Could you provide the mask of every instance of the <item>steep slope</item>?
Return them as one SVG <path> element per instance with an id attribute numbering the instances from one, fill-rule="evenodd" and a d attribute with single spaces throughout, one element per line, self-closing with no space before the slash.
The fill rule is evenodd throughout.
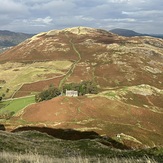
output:
<path id="1" fill-rule="evenodd" d="M 94 131 L 102 135 L 106 135 L 110 137 L 115 137 L 119 134 L 122 135 L 120 140 L 128 146 L 140 147 L 144 146 L 143 144 L 151 146 L 155 145 L 159 145 L 163 143 L 162 141 L 163 131 L 162 124 L 163 126 L 162 116 L 163 110 L 160 110 L 160 112 L 154 111 L 148 108 L 139 106 L 131 105 L 123 102 L 119 100 L 115 100 L 107 98 L 107 96 L 101 96 L 97 95 L 95 96 L 89 96 L 73 98 L 74 97 L 58 97 L 48 101 L 32 105 L 28 107 L 22 112 L 15 117 L 14 120 L 20 119 L 24 121 L 29 125 L 33 124 L 38 125 L 43 125 L 48 126 L 54 128 L 71 128 L 82 131 Z M 130 135 L 130 139 L 126 139 L 129 137 Z"/>
<path id="2" fill-rule="evenodd" d="M 114 42 L 113 35 L 106 32 L 104 34 L 104 32 L 89 28 L 82 28 L 82 33 L 80 33 L 80 28 L 71 28 L 73 29 L 69 29 L 54 31 L 50 31 L 46 33 L 41 33 L 27 40 L 21 44 L 13 48 L 5 53 L 1 56 L 0 61 L 11 61 L 9 60 L 16 61 L 24 61 L 22 62 L 34 61 L 51 60 L 58 59 L 56 60 L 63 59 L 69 59 L 73 60 L 77 59 L 74 51 L 72 46 L 71 45 L 70 40 L 75 39 L 72 41 L 76 44 L 78 44 L 84 42 L 87 37 L 94 40 L 99 38 L 104 35 L 106 38 L 109 34 L 111 38 L 107 40 L 110 40 L 110 42 Z"/>
<path id="3" fill-rule="evenodd" d="M 93 80 L 98 84 L 101 89 L 106 89 L 110 87 L 135 86 L 133 85 L 147 84 L 162 89 L 163 87 L 162 81 L 163 77 L 163 65 L 162 67 L 163 59 L 163 40 L 150 37 L 134 37 L 128 38 L 119 36 L 102 30 L 83 27 L 78 27 L 62 30 L 58 30 L 50 31 L 46 33 L 42 33 L 31 38 L 0 55 L 0 61 L 2 68 L 1 81 L 5 81 L 1 85 L 6 89 L 11 87 L 11 79 L 13 82 L 12 75 L 8 79 L 5 73 L 18 74 L 18 83 L 12 83 L 12 90 L 19 90 L 15 97 L 26 95 L 28 95 L 32 92 L 37 92 L 44 88 L 51 83 L 58 85 L 63 78 L 65 82 L 79 82 L 83 80 Z M 40 82 L 40 79 L 36 77 L 34 73 L 30 81 L 22 81 L 21 76 L 24 72 L 22 72 L 22 67 L 28 69 L 33 64 L 38 64 L 37 68 L 44 67 L 41 62 L 47 63 L 54 60 L 71 62 L 69 70 L 60 72 L 57 76 L 55 72 L 48 72 L 51 68 L 46 66 L 47 71 L 40 72 L 41 80 L 45 80 Z M 11 62 L 19 63 L 18 65 L 9 63 Z M 49 76 L 52 80 L 48 82 Z M 62 74 L 61 78 L 56 78 Z M 13 86 L 17 84 L 17 89 Z M 52 79 L 54 76 L 55 80 Z"/>
<path id="4" fill-rule="evenodd" d="M 99 137 L 96 133 L 90 132 L 83 132 L 71 130 L 51 129 L 45 127 L 41 128 L 31 127 L 30 129 L 44 130 L 46 133 L 41 133 L 37 131 L 28 131 L 29 128 L 26 128 L 26 131 L 13 133 L 5 132 L 0 130 L 0 154 L 1 162 L 5 163 L 12 162 L 38 162 L 59 163 L 64 162 L 68 163 L 85 162 L 91 162 L 95 163 L 102 162 L 107 162 L 111 163 L 120 162 L 138 162 L 142 163 L 147 162 L 161 162 L 163 156 L 162 152 L 162 148 L 156 148 L 137 150 L 119 150 L 122 149 L 127 149 L 123 145 L 110 138 L 105 138 Z M 73 137 L 76 135 L 82 137 L 96 136 L 92 139 L 72 140 L 68 139 L 67 141 L 68 136 Z M 66 135 L 66 140 L 61 137 L 65 137 Z M 20 131 L 23 128 L 19 128 Z M 49 135 L 45 134 L 48 132 Z M 121 149 L 114 149 L 119 148 Z"/>
<path id="5" fill-rule="evenodd" d="M 66 83 L 77 82 L 88 80 L 94 81 L 100 90 L 98 95 L 73 98 L 59 97 L 50 101 L 43 102 L 28 107 L 13 118 L 15 126 L 20 125 L 17 120 L 21 119 L 27 124 L 38 124 L 52 127 L 73 128 L 80 130 L 93 130 L 100 134 L 105 134 L 113 137 L 119 134 L 123 142 L 138 147 L 144 144 L 152 146 L 163 144 L 162 140 L 163 132 L 162 128 L 163 124 L 162 118 L 163 110 L 163 44 L 163 40 L 150 37 L 123 37 L 103 30 L 84 27 L 75 27 L 62 30 L 56 30 L 42 33 L 31 38 L 7 51 L 0 55 L 0 79 L 1 92 L 6 98 L 13 97 L 20 97 L 35 94 L 47 88 L 51 83 L 60 88 Z"/>

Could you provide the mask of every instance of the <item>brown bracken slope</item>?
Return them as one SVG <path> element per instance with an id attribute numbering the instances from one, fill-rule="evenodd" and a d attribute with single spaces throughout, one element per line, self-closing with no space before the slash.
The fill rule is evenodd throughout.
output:
<path id="1" fill-rule="evenodd" d="M 50 31 L 46 33 L 42 33 L 31 38 L 7 51 L 0 56 L 0 63 L 4 64 L 7 62 L 22 62 L 28 64 L 35 62 L 44 62 L 52 60 L 69 60 L 73 62 L 78 61 L 74 69 L 72 74 L 65 80 L 68 82 L 79 82 L 82 80 L 94 80 L 100 87 L 104 89 L 108 87 L 125 86 L 131 86 L 135 85 L 146 84 L 151 85 L 157 88 L 163 88 L 163 82 L 162 84 L 163 74 L 163 65 L 162 67 L 163 59 L 163 40 L 150 37 L 134 37 L 128 38 L 119 36 L 102 30 L 83 27 L 77 27 L 58 31 Z M 25 86 L 20 89 L 20 91 L 26 91 L 29 93 L 28 87 Z M 31 91 L 35 91 L 35 86 L 31 84 Z M 43 87 L 40 83 L 40 89 Z"/>
<path id="2" fill-rule="evenodd" d="M 96 83 L 100 91 L 98 95 L 73 98 L 63 97 L 59 97 L 49 101 L 39 103 L 28 107 L 14 119 L 20 119 L 25 120 L 27 124 L 42 124 L 47 126 L 54 127 L 73 128 L 81 130 L 94 130 L 101 134 L 105 134 L 113 137 L 117 134 L 121 134 L 121 138 L 126 141 L 131 141 L 141 145 L 141 143 L 152 146 L 163 144 L 162 140 L 163 132 L 163 90 L 163 40 L 150 37 L 130 37 L 130 38 L 119 36 L 103 30 L 84 27 L 75 27 L 62 30 L 56 30 L 42 33 L 31 38 L 7 51 L 0 55 L 0 64 L 4 67 L 11 62 L 20 63 L 24 66 L 30 67 L 33 64 L 39 64 L 38 68 L 44 67 L 44 63 L 48 63 L 52 61 L 69 61 L 72 65 L 61 70 L 59 75 L 46 71 L 47 74 L 41 75 L 45 78 L 34 80 L 28 82 L 22 81 L 18 89 L 15 85 L 14 89 L 14 97 L 19 97 L 29 95 L 33 92 L 38 92 L 46 88 L 51 84 L 62 87 L 64 83 L 79 82 L 86 80 L 91 80 Z M 11 84 L 3 71 L 1 83 L 6 89 Z M 20 69 L 15 66 L 13 70 L 16 73 Z"/>
<path id="3" fill-rule="evenodd" d="M 162 141 L 163 131 L 162 125 L 163 125 L 162 119 L 162 115 L 158 112 L 154 112 L 149 109 L 126 104 L 122 102 L 117 100 L 113 100 L 98 96 L 94 97 L 87 96 L 81 97 L 62 97 L 58 97 L 51 100 L 31 105 L 24 110 L 24 112 L 15 119 L 21 119 L 25 121 L 30 125 L 46 126 L 54 128 L 73 129 L 83 131 L 94 131 L 101 135 L 106 135 L 110 137 L 114 137 L 118 134 L 122 133 L 126 136 L 123 141 L 130 136 L 132 137 L 132 141 L 136 143 L 140 148 L 144 144 L 152 146 L 154 145 L 161 145 Z"/>

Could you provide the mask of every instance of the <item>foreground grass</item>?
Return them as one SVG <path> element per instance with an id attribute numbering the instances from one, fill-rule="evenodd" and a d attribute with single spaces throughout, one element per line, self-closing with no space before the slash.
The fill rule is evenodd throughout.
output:
<path id="1" fill-rule="evenodd" d="M 163 160 L 163 148 L 156 148 L 137 150 L 122 150 L 114 148 L 111 146 L 102 144 L 102 141 L 108 144 L 110 143 L 105 140 L 99 139 L 91 139 L 76 140 L 74 141 L 70 140 L 66 140 L 55 138 L 46 134 L 35 131 L 27 131 L 16 133 L 12 133 L 8 132 L 0 131 L 0 161 L 7 162 L 30 162 L 35 163 L 33 162 L 39 163 L 46 162 L 51 163 L 49 162 L 64 163 L 90 163 L 88 162 L 97 163 L 95 162 L 101 163 L 120 162 L 124 163 L 137 162 L 143 163 L 148 162 L 152 163 L 159 162 L 161 163 Z"/>
<path id="2" fill-rule="evenodd" d="M 21 163 L 46 163 L 44 162 L 51 163 L 156 163 L 158 162 L 153 159 L 151 159 L 147 157 L 139 158 L 140 159 L 128 158 L 107 158 L 89 157 L 78 156 L 74 157 L 69 157 L 65 158 L 63 154 L 63 158 L 56 158 L 42 155 L 38 155 L 37 153 L 32 154 L 32 153 L 21 154 L 17 153 L 1 152 L 0 153 L 0 163 L 16 163 L 14 162 Z"/>
<path id="3" fill-rule="evenodd" d="M 35 103 L 35 97 L 33 96 L 29 97 L 28 97 L 16 99 L 11 100 L 2 102 L 0 104 L 0 115 L 8 113 L 12 113 L 14 114 L 21 110 L 22 109 L 30 104 Z"/>

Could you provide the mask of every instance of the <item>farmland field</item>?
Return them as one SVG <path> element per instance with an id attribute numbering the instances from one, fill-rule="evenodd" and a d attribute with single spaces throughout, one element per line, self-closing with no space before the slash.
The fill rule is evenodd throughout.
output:
<path id="1" fill-rule="evenodd" d="M 0 115 L 13 112 L 14 113 L 16 113 L 25 107 L 30 104 L 35 103 L 35 97 L 33 96 L 29 96 L 31 97 L 27 97 L 16 99 L 10 100 L 1 102 L 0 105 Z"/>
<path id="2" fill-rule="evenodd" d="M 10 97 L 19 90 L 22 85 L 26 83 L 30 83 L 38 81 L 45 80 L 59 76 L 64 75 L 71 66 L 72 63 L 69 61 L 64 60 L 66 61 L 57 61 L 39 62 L 35 62 L 31 64 L 19 63 L 13 63 L 9 62 L 0 65 L 0 83 L 1 91 L 0 95 L 1 97 L 3 93 L 4 94 L 6 95 L 4 96 L 6 99 Z"/>

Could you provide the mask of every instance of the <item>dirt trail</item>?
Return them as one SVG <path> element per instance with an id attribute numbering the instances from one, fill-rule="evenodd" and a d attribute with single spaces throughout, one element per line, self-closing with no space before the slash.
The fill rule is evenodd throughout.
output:
<path id="1" fill-rule="evenodd" d="M 72 72 L 73 73 L 76 66 L 80 61 L 81 59 L 81 55 L 77 49 L 76 48 L 73 42 L 72 43 L 72 38 L 71 40 L 66 32 L 65 35 L 69 40 L 69 42 L 75 52 L 78 56 L 78 60 L 75 61 L 72 65 L 70 69 L 63 79 L 60 81 L 59 88 L 63 88 L 62 87 L 64 84 L 67 78 L 71 76 Z M 79 31 L 80 33 L 80 30 Z"/>

